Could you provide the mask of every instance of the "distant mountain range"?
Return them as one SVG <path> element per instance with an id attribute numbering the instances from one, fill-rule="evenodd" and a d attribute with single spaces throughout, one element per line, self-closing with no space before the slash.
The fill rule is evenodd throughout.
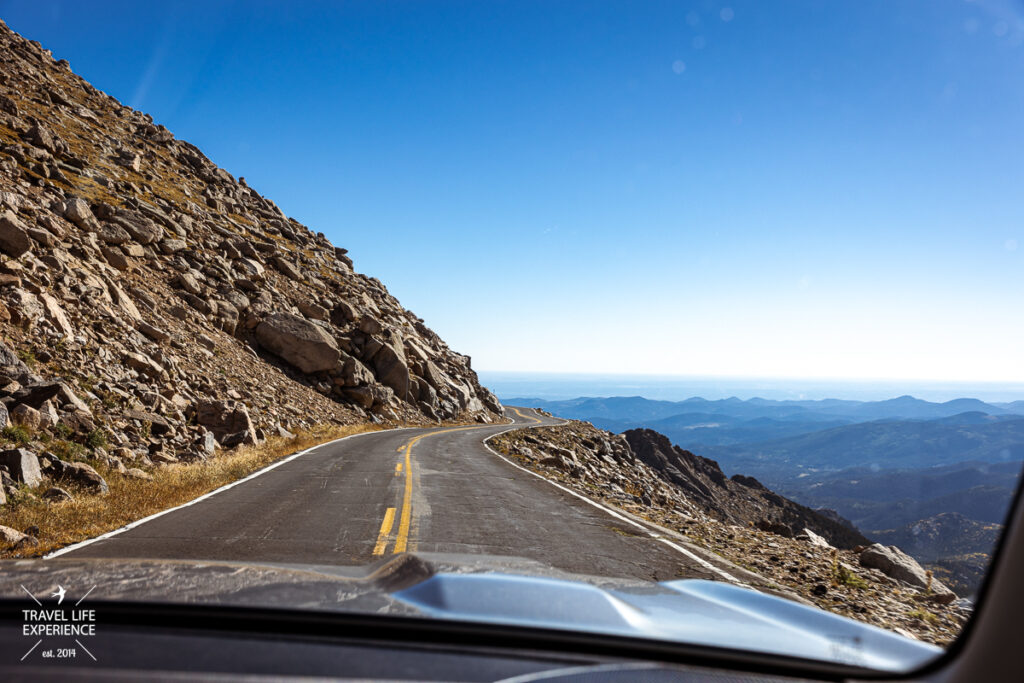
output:
<path id="1" fill-rule="evenodd" d="M 979 412 L 994 416 L 1011 415 L 1024 416 L 1024 400 L 1007 403 L 987 403 L 973 398 L 961 398 L 941 403 L 931 402 L 907 396 L 881 401 L 868 402 L 837 399 L 809 400 L 771 400 L 759 398 L 744 400 L 734 397 L 726 399 L 711 400 L 695 397 L 680 401 L 663 401 L 634 397 L 582 397 L 574 399 L 555 401 L 527 398 L 506 399 L 507 404 L 541 408 L 560 416 L 588 420 L 599 418 L 628 422 L 658 420 L 684 414 L 723 415 L 741 419 L 770 418 L 778 420 L 807 422 L 843 419 L 851 423 L 882 419 L 936 419 L 971 412 Z"/>
<path id="2" fill-rule="evenodd" d="M 1004 462 L 1024 460 L 1024 426 L 1023 401 L 995 405 L 966 397 L 939 404 L 905 396 L 885 401 L 867 402 L 832 399 L 809 401 L 742 400 L 735 398 L 711 401 L 696 397 L 678 402 L 649 400 L 641 397 L 584 398 L 561 401 L 514 399 L 508 403 L 542 408 L 562 417 L 585 420 L 613 432 L 646 427 L 667 435 L 675 444 L 719 461 L 726 471 L 741 472 L 778 484 L 809 473 L 866 466 L 879 470 L 933 467 L 967 461 Z"/>

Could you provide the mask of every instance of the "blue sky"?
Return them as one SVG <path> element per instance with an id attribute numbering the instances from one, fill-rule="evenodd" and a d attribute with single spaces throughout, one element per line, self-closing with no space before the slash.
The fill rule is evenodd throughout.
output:
<path id="1" fill-rule="evenodd" d="M 148 113 L 306 224 L 349 249 L 359 271 L 380 278 L 401 301 L 483 370 L 1024 381 L 1024 14 L 1016 1 L 833 2 L 311 2 L 93 3 L 0 1 L 0 15 L 12 28 L 46 46 L 97 87 Z"/>

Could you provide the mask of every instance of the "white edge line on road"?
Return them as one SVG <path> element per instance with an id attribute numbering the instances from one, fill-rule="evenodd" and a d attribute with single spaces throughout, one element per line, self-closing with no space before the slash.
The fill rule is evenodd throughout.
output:
<path id="1" fill-rule="evenodd" d="M 64 547 L 45 555 L 41 559 L 51 559 L 76 550 L 101 540 L 105 540 L 169 513 L 193 505 L 229 489 L 253 479 L 314 450 L 352 438 L 366 435 L 387 432 L 396 432 L 411 429 L 419 429 L 419 427 L 405 427 L 400 428 L 363 432 L 354 434 L 313 446 L 276 461 L 265 467 L 243 478 L 227 484 L 180 505 L 163 510 L 101 535 Z"/>
<path id="2" fill-rule="evenodd" d="M 487 441 L 508 432 L 524 428 L 534 428 L 550 426 L 562 426 L 569 423 L 564 420 L 561 425 L 516 425 L 488 437 L 482 441 L 483 446 L 492 453 L 514 467 L 536 477 L 581 500 L 617 519 L 627 523 L 643 531 L 652 538 L 685 555 L 707 569 L 719 575 L 730 582 L 744 587 L 749 585 L 683 547 L 661 536 L 642 524 L 631 519 L 587 497 L 512 461 L 490 447 Z"/>

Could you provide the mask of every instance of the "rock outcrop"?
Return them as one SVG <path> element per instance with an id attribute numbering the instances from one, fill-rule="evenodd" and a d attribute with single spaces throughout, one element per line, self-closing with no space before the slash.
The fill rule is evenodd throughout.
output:
<path id="1" fill-rule="evenodd" d="M 82 462 L 66 462 L 52 456 L 48 461 L 48 474 L 56 481 L 74 483 L 92 493 L 102 494 L 109 492 L 109 486 L 100 474 L 91 466 Z"/>
<path id="2" fill-rule="evenodd" d="M 933 579 L 927 571 L 914 559 L 895 546 L 885 546 L 876 542 L 861 552 L 859 558 L 861 566 L 878 569 L 888 576 L 913 586 L 926 589 L 934 593 L 940 602 L 950 602 L 956 598 L 954 594 L 937 580 Z"/>
<path id="3" fill-rule="evenodd" d="M 666 436 L 649 429 L 633 429 L 622 433 L 624 438 L 638 458 L 657 472 L 658 476 L 671 482 L 686 494 L 688 500 L 700 506 L 707 512 L 721 521 L 737 524 L 753 523 L 763 530 L 792 539 L 802 529 L 810 529 L 836 547 L 850 548 L 870 542 L 857 531 L 769 490 L 754 478 L 738 474 L 728 479 L 715 461 L 695 454 L 672 444 Z"/>
<path id="4" fill-rule="evenodd" d="M 48 451 L 59 461 L 95 460 L 136 479 L 162 463 L 201 460 L 215 451 L 323 424 L 395 421 L 424 424 L 445 420 L 494 421 L 502 410 L 495 396 L 481 386 L 467 356 L 456 353 L 419 318 L 401 306 L 379 280 L 356 272 L 350 253 L 287 215 L 274 203 L 142 113 L 97 90 L 37 43 L 21 38 L 0 21 L 0 405 L 5 493 L 20 485 L 39 486 L 31 461 Z M 69 495 L 104 486 L 69 468 Z"/>
<path id="5" fill-rule="evenodd" d="M 253 444 L 258 443 L 259 439 L 247 409 L 244 404 L 231 400 L 201 400 L 196 407 L 196 419 L 198 424 L 210 430 L 207 434 L 202 434 L 199 438 L 205 443 L 201 450 L 207 455 L 211 450 L 210 445 L 205 445 L 210 435 L 215 440 L 229 447 L 241 444 Z"/>
<path id="6" fill-rule="evenodd" d="M 264 318 L 255 328 L 255 337 L 262 346 L 283 359 L 304 373 L 324 372 L 337 368 L 340 355 L 337 343 L 326 331 L 309 320 L 289 313 L 275 313 Z"/>
<path id="7" fill-rule="evenodd" d="M 38 457 L 28 450 L 19 448 L 0 452 L 0 463 L 15 481 L 31 487 L 37 487 L 42 481 Z"/>

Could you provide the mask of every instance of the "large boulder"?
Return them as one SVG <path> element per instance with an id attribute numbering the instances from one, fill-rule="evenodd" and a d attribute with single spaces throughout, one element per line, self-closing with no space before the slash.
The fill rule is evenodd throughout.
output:
<path id="1" fill-rule="evenodd" d="M 417 397 L 422 404 L 425 404 L 430 407 L 432 411 L 437 409 L 438 405 L 438 396 L 436 390 L 424 380 L 420 379 L 418 383 L 418 390 Z"/>
<path id="2" fill-rule="evenodd" d="M 349 400 L 365 409 L 370 409 L 373 405 L 375 401 L 374 394 L 370 386 L 361 386 L 344 389 L 343 393 Z"/>
<path id="3" fill-rule="evenodd" d="M 190 272 L 186 271 L 181 273 L 177 276 L 177 285 L 189 293 L 195 295 L 201 295 L 203 291 L 202 287 L 194 275 Z"/>
<path id="4" fill-rule="evenodd" d="M 64 310 L 60 305 L 56 298 L 45 292 L 41 292 L 39 297 L 46 312 L 47 317 L 56 329 L 66 337 L 73 336 L 76 331 Z"/>
<path id="5" fill-rule="evenodd" d="M 804 541 L 810 545 L 826 549 L 831 549 L 833 546 L 823 537 L 808 528 L 804 528 L 801 532 L 796 535 L 796 539 Z"/>
<path id="6" fill-rule="evenodd" d="M 358 360 L 343 353 L 341 355 L 341 376 L 344 386 L 350 387 L 370 385 L 375 379 L 371 370 Z"/>
<path id="7" fill-rule="evenodd" d="M 132 239 L 131 235 L 122 226 L 112 223 L 101 223 L 98 232 L 99 237 L 105 244 L 114 245 L 120 245 Z"/>
<path id="8" fill-rule="evenodd" d="M 303 278 L 301 272 L 294 263 L 280 256 L 275 256 L 271 261 L 275 268 L 287 277 L 293 280 L 299 281 Z"/>
<path id="9" fill-rule="evenodd" d="M 447 382 L 449 390 L 452 390 L 455 397 L 459 404 L 460 409 L 466 410 L 468 408 L 470 401 L 473 397 L 471 389 L 461 382 L 456 380 L 450 380 Z"/>
<path id="10" fill-rule="evenodd" d="M 0 251 L 14 258 L 20 257 L 31 249 L 32 241 L 24 226 L 15 214 L 8 210 L 0 214 Z"/>
<path id="11" fill-rule="evenodd" d="M 955 594 L 937 580 L 933 578 L 929 581 L 928 575 L 918 562 L 895 546 L 886 546 L 876 543 L 861 552 L 859 558 L 861 566 L 877 569 L 888 576 L 915 587 L 925 589 L 929 587 L 935 596 L 948 597 L 947 603 L 956 598 Z"/>
<path id="12" fill-rule="evenodd" d="M 63 214 L 66 219 L 83 230 L 90 231 L 98 230 L 99 224 L 87 201 L 80 198 L 72 198 L 65 202 Z"/>
<path id="13" fill-rule="evenodd" d="M 19 111 L 16 102 L 12 99 L 6 96 L 0 95 L 0 110 L 13 116 L 18 116 Z"/>
<path id="14" fill-rule="evenodd" d="M 196 406 L 196 420 L 198 424 L 208 429 L 224 447 L 232 447 L 243 444 L 256 444 L 258 440 L 255 429 L 245 405 L 237 401 L 229 400 L 200 400 Z"/>
<path id="15" fill-rule="evenodd" d="M 9 418 L 13 423 L 24 428 L 34 432 L 40 428 L 41 420 L 40 412 L 34 408 L 24 404 L 19 404 L 10 411 Z"/>
<path id="16" fill-rule="evenodd" d="M 144 424 L 147 423 L 150 425 L 150 433 L 154 436 L 160 437 L 167 436 L 173 436 L 176 430 L 171 422 L 166 418 L 158 414 L 141 410 L 130 409 L 124 412 L 124 417 L 132 420 L 136 420 Z"/>
<path id="17" fill-rule="evenodd" d="M 389 343 L 384 343 L 373 356 L 372 362 L 377 379 L 382 384 L 392 389 L 397 396 L 404 401 L 414 401 L 417 397 L 409 394 L 410 388 L 410 373 L 403 348 L 402 337 L 396 332 L 392 332 Z"/>
<path id="18" fill-rule="evenodd" d="M 103 278 L 102 283 L 103 287 L 107 290 L 110 300 L 118 309 L 115 313 L 123 315 L 133 322 L 137 321 L 141 319 L 141 314 L 131 297 L 119 286 L 115 280 L 108 278 Z"/>
<path id="19" fill-rule="evenodd" d="M 118 164 L 139 173 L 141 170 L 142 157 L 135 151 L 128 149 L 119 150 L 118 155 L 115 160 Z"/>
<path id="20" fill-rule="evenodd" d="M 343 393 L 348 399 L 364 408 L 368 410 L 378 410 L 390 404 L 394 395 L 391 389 L 375 382 L 367 386 L 362 386 L 344 389 Z"/>
<path id="21" fill-rule="evenodd" d="M 477 385 L 476 391 L 478 397 L 488 410 L 497 414 L 500 415 L 504 413 L 504 408 L 497 396 L 482 386 Z"/>
<path id="22" fill-rule="evenodd" d="M 33 120 L 32 125 L 28 131 L 23 135 L 24 139 L 34 146 L 46 150 L 52 154 L 59 155 L 63 154 L 67 152 L 67 143 L 54 133 L 44 124 L 38 121 Z"/>
<path id="23" fill-rule="evenodd" d="M 432 361 L 428 360 L 422 363 L 422 378 L 426 380 L 436 391 L 440 391 L 448 385 L 448 381 L 443 374 Z"/>
<path id="24" fill-rule="evenodd" d="M 79 398 L 67 384 L 58 380 L 36 382 L 21 388 L 12 395 L 16 403 L 27 405 L 37 409 L 42 409 L 45 403 L 52 399 L 57 401 L 59 405 L 64 406 L 70 405 L 73 409 L 87 413 L 91 413 L 87 404 Z"/>
<path id="25" fill-rule="evenodd" d="M 227 301 L 221 300 L 214 300 L 217 306 L 216 313 L 216 320 L 218 327 L 228 334 L 234 334 L 240 319 L 240 314 L 238 308 L 233 304 Z"/>
<path id="26" fill-rule="evenodd" d="M 354 265 L 352 259 L 347 256 L 348 251 L 346 248 L 336 247 L 334 249 L 335 255 L 337 260 L 343 263 L 347 266 L 349 270 L 353 269 Z"/>
<path id="27" fill-rule="evenodd" d="M 354 306 L 346 301 L 337 301 L 330 315 L 331 322 L 336 325 L 341 326 L 355 319 L 358 314 Z"/>
<path id="28" fill-rule="evenodd" d="M 162 253 L 166 255 L 169 254 L 174 254 L 187 248 L 187 243 L 183 239 L 167 238 L 169 239 L 164 239 L 159 242 L 159 247 Z"/>
<path id="29" fill-rule="evenodd" d="M 255 337 L 262 346 L 305 373 L 324 371 L 337 367 L 340 357 L 339 349 L 335 340 L 322 329 L 313 323 L 296 315 L 285 313 L 275 313 L 265 318 L 255 329 Z"/>
<path id="30" fill-rule="evenodd" d="M 36 295 L 25 289 L 14 287 L 7 294 L 7 302 L 11 318 L 17 323 L 31 329 L 45 317 L 45 309 Z"/>
<path id="31" fill-rule="evenodd" d="M 144 245 L 155 242 L 161 237 L 163 230 L 152 220 L 139 212 L 127 210 L 119 210 L 112 221 L 122 228 L 138 243 Z"/>
<path id="32" fill-rule="evenodd" d="M 36 487 L 41 483 L 42 479 L 38 457 L 27 449 L 13 449 L 0 452 L 0 466 L 6 466 L 12 478 L 31 487 Z"/>
<path id="33" fill-rule="evenodd" d="M 104 494 L 109 492 L 109 486 L 100 474 L 92 467 L 86 463 L 63 461 L 57 458 L 51 458 L 49 464 L 49 471 L 55 480 L 72 483 L 82 487 L 94 494 Z"/>
<path id="34" fill-rule="evenodd" d="M 26 534 L 24 534 L 11 527 L 0 525 L 0 543 L 9 546 L 16 544 L 26 538 Z"/>
<path id="35" fill-rule="evenodd" d="M 300 301 L 297 306 L 304 316 L 314 320 L 328 321 L 330 313 L 327 309 L 311 301 Z"/>
<path id="36" fill-rule="evenodd" d="M 163 376 L 165 372 L 164 368 L 148 356 L 142 353 L 126 352 L 124 358 L 125 364 L 136 371 L 149 376 L 155 379 L 159 379 Z"/>
<path id="37" fill-rule="evenodd" d="M 18 355 L 17 352 L 8 345 L 2 340 L 0 340 L 0 366 L 8 369 L 18 374 L 30 374 L 30 369 L 24 363 Z"/>

